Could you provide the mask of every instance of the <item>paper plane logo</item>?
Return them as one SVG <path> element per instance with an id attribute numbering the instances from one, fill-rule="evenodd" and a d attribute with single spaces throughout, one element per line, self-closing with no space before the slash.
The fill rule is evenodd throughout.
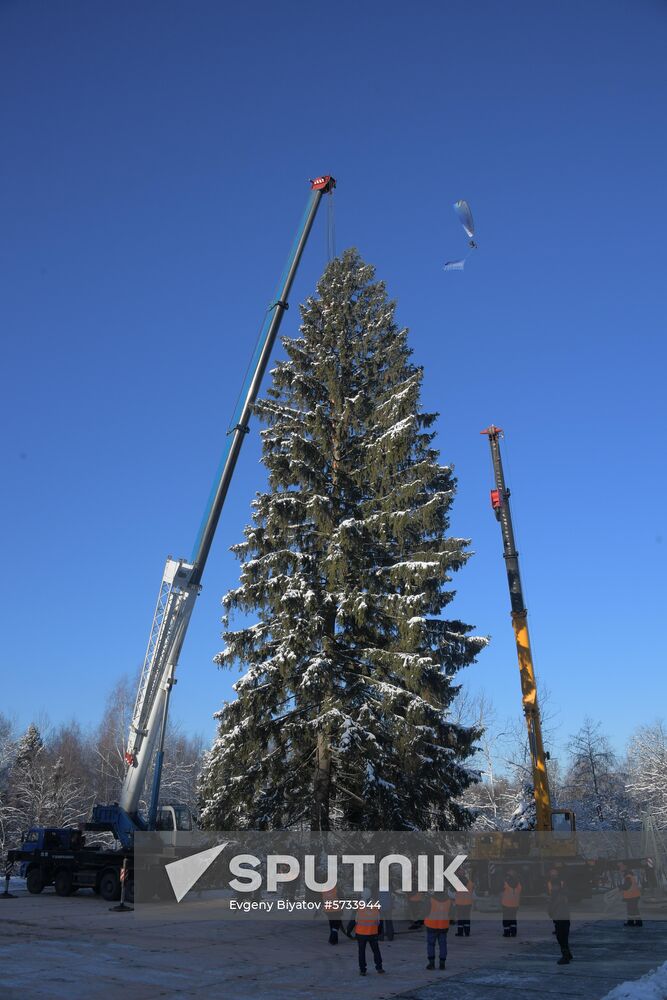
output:
<path id="1" fill-rule="evenodd" d="M 210 867 L 225 848 L 229 842 L 225 843 L 192 855 L 186 858 L 166 864 L 165 868 L 177 901 L 180 902 L 201 877 Z"/>

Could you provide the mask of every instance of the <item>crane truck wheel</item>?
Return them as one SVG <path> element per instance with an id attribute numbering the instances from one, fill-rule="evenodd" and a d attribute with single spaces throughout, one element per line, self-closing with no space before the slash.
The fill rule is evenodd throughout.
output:
<path id="1" fill-rule="evenodd" d="M 54 879 L 54 885 L 56 894 L 63 897 L 72 894 L 73 890 L 73 879 L 72 872 L 68 869 L 62 868 L 56 871 Z"/>
<path id="2" fill-rule="evenodd" d="M 117 901 L 120 897 L 120 881 L 118 872 L 113 869 L 108 869 L 101 875 L 99 886 L 100 890 L 100 894 L 105 901 Z"/>
<path id="3" fill-rule="evenodd" d="M 26 878 L 26 886 L 29 893 L 34 894 L 38 894 L 42 892 L 44 888 L 44 880 L 40 867 L 34 867 L 28 870 Z"/>

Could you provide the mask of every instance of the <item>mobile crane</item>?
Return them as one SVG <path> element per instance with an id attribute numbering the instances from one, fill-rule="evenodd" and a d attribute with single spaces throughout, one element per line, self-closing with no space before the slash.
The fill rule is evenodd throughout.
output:
<path id="1" fill-rule="evenodd" d="M 119 803 L 95 805 L 86 830 L 110 831 L 123 848 L 119 852 L 86 849 L 81 831 L 33 827 L 27 834 L 21 849 L 8 852 L 8 860 L 21 863 L 30 892 L 40 892 L 47 884 L 55 884 L 58 894 L 66 895 L 82 886 L 93 887 L 109 900 L 118 897 L 122 859 L 132 850 L 134 833 L 140 830 L 192 828 L 187 808 L 178 804 L 158 805 L 169 703 L 179 659 L 217 525 L 227 495 L 255 403 L 288 302 L 288 297 L 323 195 L 332 192 L 337 183 L 330 174 L 311 179 L 311 193 L 274 298 L 270 303 L 227 436 L 228 440 L 203 517 L 190 560 L 167 558 L 158 594 L 124 756 L 126 769 Z M 155 764 L 147 817 L 141 815 L 139 805 L 151 764 Z"/>
<path id="2" fill-rule="evenodd" d="M 575 830 L 575 819 L 573 811 L 552 808 L 546 762 L 548 758 L 544 750 L 535 674 L 519 567 L 519 554 L 516 547 L 510 505 L 510 490 L 506 487 L 499 443 L 504 431 L 493 424 L 479 433 L 488 436 L 494 473 L 495 487 L 491 492 L 491 506 L 500 525 L 510 595 L 511 615 L 519 663 L 523 708 L 527 728 L 536 813 L 536 829 L 540 832 L 552 831 L 566 832 Z"/>
<path id="3" fill-rule="evenodd" d="M 536 681 L 524 599 L 510 505 L 510 491 L 506 486 L 500 448 L 502 429 L 492 424 L 480 433 L 489 438 L 495 485 L 490 494 L 492 508 L 500 525 L 510 594 L 511 614 L 519 664 L 523 707 L 527 728 L 538 836 L 531 846 L 519 845 L 516 833 L 482 834 L 478 856 L 504 860 L 505 864 L 496 866 L 493 878 L 487 875 L 488 883 L 498 892 L 502 884 L 504 870 L 517 866 L 516 856 L 522 857 L 520 877 L 529 895 L 543 895 L 548 870 L 555 864 L 567 882 L 570 898 L 574 900 L 591 896 L 594 884 L 616 868 L 616 862 L 603 858 L 584 856 L 579 850 L 581 846 L 576 834 L 576 817 L 572 809 L 553 809 L 546 765 L 549 756 L 544 750 Z M 636 869 L 647 869 L 647 857 L 626 855 L 625 864 Z M 556 837 L 538 837 L 542 833 L 555 833 Z M 533 864 L 524 863 L 532 853 Z"/>

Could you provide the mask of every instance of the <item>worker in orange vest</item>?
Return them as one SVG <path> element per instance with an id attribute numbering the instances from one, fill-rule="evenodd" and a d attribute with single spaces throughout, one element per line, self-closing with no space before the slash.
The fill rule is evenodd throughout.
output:
<path id="1" fill-rule="evenodd" d="M 643 923 L 639 913 L 639 900 L 641 896 L 641 892 L 638 879 L 634 873 L 628 870 L 623 870 L 624 877 L 622 885 L 622 897 L 626 904 L 626 910 L 627 918 L 624 926 L 641 927 Z"/>
<path id="2" fill-rule="evenodd" d="M 430 898 L 430 910 L 424 921 L 427 933 L 427 956 L 428 962 L 426 968 L 430 970 L 435 969 L 435 960 L 436 940 L 438 944 L 440 971 L 445 969 L 447 953 L 447 935 L 450 924 L 450 914 L 452 902 L 446 892 L 434 892 Z"/>
<path id="3" fill-rule="evenodd" d="M 329 945 L 338 945 L 338 933 L 342 926 L 342 921 L 332 916 L 338 911 L 327 904 L 337 900 L 338 896 L 336 885 L 328 890 L 322 890 L 321 894 L 324 902 L 325 913 L 329 914 Z"/>
<path id="4" fill-rule="evenodd" d="M 470 936 L 471 926 L 470 916 L 473 903 L 474 884 L 466 872 L 461 872 L 459 877 L 466 887 L 466 890 L 457 890 L 455 894 L 455 899 L 457 923 L 457 927 L 456 936 Z"/>
<path id="5" fill-rule="evenodd" d="M 518 928 L 517 919 L 517 914 L 520 902 L 522 887 L 517 874 L 515 870 L 510 870 L 505 879 L 501 896 L 503 936 L 508 937 L 516 937 Z"/>
<path id="6" fill-rule="evenodd" d="M 383 974 L 382 959 L 378 941 L 380 919 L 378 911 L 367 906 L 358 910 L 355 925 L 355 935 L 358 945 L 358 958 L 360 975 L 365 977 L 367 972 L 366 959 L 366 945 L 370 946 L 372 952 L 377 973 Z M 370 903 L 370 894 L 366 892 L 363 899 L 365 903 Z"/>

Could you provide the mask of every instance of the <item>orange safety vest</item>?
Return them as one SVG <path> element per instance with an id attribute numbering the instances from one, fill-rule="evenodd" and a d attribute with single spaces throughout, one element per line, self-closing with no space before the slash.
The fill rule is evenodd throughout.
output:
<path id="1" fill-rule="evenodd" d="M 517 883 L 516 887 L 512 887 L 505 881 L 503 888 L 503 892 L 501 898 L 501 905 L 502 907 L 515 909 L 519 907 L 522 888 L 521 884 Z"/>
<path id="2" fill-rule="evenodd" d="M 425 926 L 434 929 L 446 929 L 450 926 L 450 922 L 449 918 L 451 906 L 451 900 L 448 899 L 440 900 L 431 897 L 431 906 L 429 914 L 424 920 Z"/>
<path id="3" fill-rule="evenodd" d="M 626 900 L 637 898 L 641 896 L 638 880 L 633 874 L 628 874 L 626 877 L 630 879 L 631 884 L 629 888 L 623 890 L 622 894 L 622 898 Z"/>
<path id="4" fill-rule="evenodd" d="M 468 906 L 473 904 L 473 885 L 472 881 L 468 879 L 466 883 L 467 887 L 465 891 L 456 891 L 455 896 L 455 903 L 459 906 Z"/>
<path id="5" fill-rule="evenodd" d="M 379 934 L 379 925 L 380 921 L 377 919 L 372 919 L 364 915 L 363 917 L 356 917 L 355 932 L 357 936 L 371 936 Z"/>

